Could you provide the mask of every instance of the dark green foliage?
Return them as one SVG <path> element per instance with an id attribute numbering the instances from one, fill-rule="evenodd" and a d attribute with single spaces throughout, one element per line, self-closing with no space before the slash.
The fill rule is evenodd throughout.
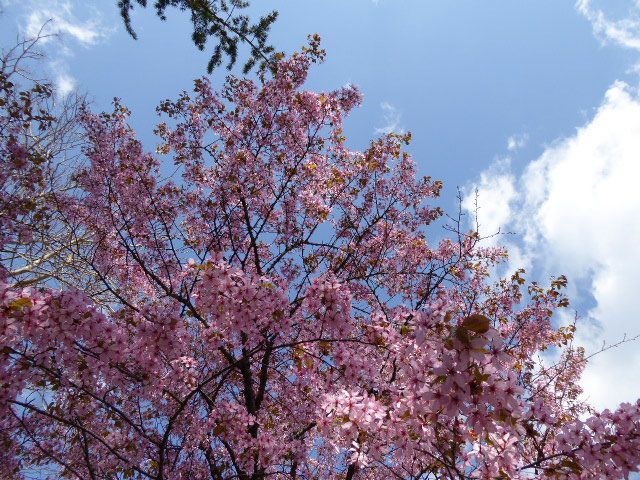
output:
<path id="1" fill-rule="evenodd" d="M 247 73 L 258 61 L 273 65 L 274 59 L 274 49 L 266 43 L 271 24 L 276 20 L 278 14 L 276 10 L 264 16 L 255 24 L 251 24 L 248 16 L 236 12 L 249 6 L 249 1 L 243 0 L 156 0 L 154 6 L 160 19 L 166 20 L 166 7 L 176 7 L 183 11 L 190 11 L 193 25 L 192 39 L 199 49 L 203 51 L 209 37 L 214 38 L 217 42 L 207 66 L 207 70 L 210 74 L 214 68 L 222 64 L 224 56 L 228 57 L 227 69 L 231 69 L 237 60 L 239 43 L 244 43 L 250 47 L 250 56 L 243 68 L 243 72 Z M 130 12 L 136 3 L 143 7 L 147 7 L 147 0 L 118 0 L 117 4 L 124 22 L 127 31 L 136 40 L 136 34 L 131 24 Z"/>

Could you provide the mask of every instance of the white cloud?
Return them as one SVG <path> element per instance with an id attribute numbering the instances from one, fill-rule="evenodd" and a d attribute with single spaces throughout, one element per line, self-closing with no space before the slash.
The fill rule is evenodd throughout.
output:
<path id="1" fill-rule="evenodd" d="M 463 202 L 463 208 L 477 216 L 477 221 L 479 228 L 479 233 L 484 237 L 490 236 L 494 239 L 496 233 L 505 231 L 504 227 L 511 223 L 512 208 L 511 204 L 517 197 L 515 185 L 515 178 L 510 171 L 510 161 L 508 157 L 498 159 L 486 170 L 482 172 L 478 183 L 474 185 L 472 189 L 466 189 Z M 476 207 L 476 194 L 477 193 L 478 204 Z"/>
<path id="2" fill-rule="evenodd" d="M 640 198 L 638 184 L 640 177 L 640 98 L 626 83 L 616 82 L 607 91 L 603 102 L 594 117 L 571 137 L 559 140 L 528 166 L 517 180 L 510 171 L 508 162 L 500 160 L 482 174 L 476 186 L 479 192 L 479 220 L 492 230 L 498 226 L 518 232 L 520 240 L 509 263 L 521 262 L 532 265 L 540 276 L 565 273 L 573 284 L 572 298 L 584 306 L 580 313 L 583 318 L 577 340 L 591 352 L 597 351 L 605 341 L 609 346 L 624 338 L 640 334 Z M 595 407 L 614 407 L 622 401 L 635 401 L 640 395 L 640 349 L 638 343 L 628 343 L 595 356 L 585 372 L 582 382 L 586 395 Z M 585 286 L 586 291 L 578 291 L 576 285 Z M 470 208 L 468 194 L 464 206 Z"/>
<path id="3" fill-rule="evenodd" d="M 0 0 L 7 11 L 8 17 L 16 19 L 17 26 L 23 36 L 31 38 L 41 35 L 39 43 L 48 61 L 49 72 L 47 76 L 53 79 L 58 97 L 65 97 L 74 90 L 77 83 L 71 73 L 70 60 L 76 47 L 89 48 L 96 45 L 110 37 L 115 31 L 114 22 L 109 26 L 104 22 L 105 17 L 112 18 L 99 9 L 103 6 L 95 0 L 82 2 L 74 2 L 67 0 L 28 0 L 22 1 Z"/>
<path id="4" fill-rule="evenodd" d="M 75 90 L 76 84 L 76 80 L 72 77 L 66 73 L 62 72 L 56 76 L 55 80 L 56 90 L 56 94 L 60 97 L 64 98 L 65 97 Z"/>
<path id="5" fill-rule="evenodd" d="M 506 264 L 498 267 L 493 273 L 503 277 L 508 277 L 521 267 L 527 270 L 531 267 L 530 258 L 520 245 L 512 241 L 513 226 L 515 222 L 514 216 L 517 212 L 516 204 L 520 201 L 521 196 L 518 191 L 517 178 L 511 173 L 511 157 L 498 157 L 491 166 L 481 173 L 478 182 L 463 189 L 463 198 L 462 207 L 470 216 L 473 228 L 478 230 L 484 246 L 500 246 L 506 248 L 509 256 Z"/>
<path id="6" fill-rule="evenodd" d="M 605 43 L 610 42 L 631 49 L 640 50 L 640 1 L 636 0 L 617 2 L 616 7 L 623 12 L 622 15 L 615 15 L 612 3 L 608 3 L 604 9 L 596 6 L 594 0 L 577 0 L 576 5 L 576 9 L 591 22 L 595 35 Z"/>
<path id="7" fill-rule="evenodd" d="M 515 134 L 511 136 L 507 140 L 507 149 L 510 151 L 515 151 L 524 147 L 527 143 L 529 139 L 529 135 L 526 133 L 519 134 Z"/>
<path id="8" fill-rule="evenodd" d="M 401 118 L 401 114 L 395 106 L 387 102 L 382 102 L 380 106 L 383 112 L 382 116 L 384 124 L 382 127 L 378 127 L 373 130 L 377 134 L 384 134 L 395 133 L 404 134 L 404 129 L 400 126 Z"/>
<path id="9" fill-rule="evenodd" d="M 45 24 L 44 34 L 56 34 L 71 38 L 82 46 L 89 46 L 97 44 L 101 40 L 107 38 L 113 33 L 113 28 L 104 26 L 100 20 L 101 16 L 99 11 L 92 9 L 89 18 L 79 19 L 75 12 L 73 4 L 69 1 L 51 0 L 33 0 L 25 3 L 25 18 L 22 28 L 27 37 L 35 37 Z"/>

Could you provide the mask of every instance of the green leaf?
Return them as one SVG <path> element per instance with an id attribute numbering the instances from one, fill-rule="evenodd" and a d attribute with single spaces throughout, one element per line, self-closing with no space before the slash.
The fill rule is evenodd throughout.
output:
<path id="1" fill-rule="evenodd" d="M 462 325 L 465 329 L 472 331 L 476 333 L 486 333 L 489 329 L 491 325 L 491 320 L 483 315 L 477 314 L 471 314 L 463 320 Z"/>
<path id="2" fill-rule="evenodd" d="M 582 471 L 582 467 L 577 463 L 575 461 L 568 459 L 564 459 L 560 464 L 560 466 L 566 467 L 570 469 L 574 472 L 578 473 Z"/>
<path id="3" fill-rule="evenodd" d="M 28 307 L 33 306 L 33 301 L 29 298 L 21 298 L 19 299 L 14 301 L 10 304 L 10 308 L 13 309 L 22 309 L 25 307 L 30 306 Z"/>

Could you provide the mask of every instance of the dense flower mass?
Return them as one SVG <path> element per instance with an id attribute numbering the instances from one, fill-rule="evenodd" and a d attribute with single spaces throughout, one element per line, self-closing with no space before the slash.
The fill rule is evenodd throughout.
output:
<path id="1" fill-rule="evenodd" d="M 87 479 L 495 479 L 622 479 L 640 468 L 640 402 L 597 413 L 579 401 L 577 381 L 585 363 L 583 352 L 570 346 L 574 327 L 555 329 L 550 320 L 555 309 L 566 306 L 564 277 L 554 278 L 548 288 L 526 283 L 521 270 L 505 281 L 491 282 L 488 271 L 506 256 L 500 248 L 480 248 L 478 234 L 455 229 L 453 238 L 432 243 L 426 228 L 442 214 L 432 203 L 441 188 L 440 182 L 417 177 L 415 164 L 403 149 L 411 135 L 386 134 L 361 152 L 347 148 L 342 130 L 343 119 L 362 99 L 352 85 L 325 94 L 302 90 L 310 65 L 324 57 L 315 37 L 303 52 L 280 62 L 272 78 L 263 72 L 259 82 L 231 77 L 217 94 L 206 79 L 196 81 L 193 93 L 162 102 L 157 111 L 166 118 L 155 130 L 162 140 L 156 156 L 145 152 L 127 123 L 128 111 L 117 102 L 114 114 L 85 113 L 87 167 L 76 175 L 80 190 L 56 198 L 56 205 L 92 245 L 74 251 L 104 286 L 98 299 L 78 288 L 59 290 L 17 288 L 2 282 L 0 294 L 0 477 Z M 552 365 L 541 362 L 538 352 L 558 348 L 560 360 Z M 2 148 L 20 170 L 21 149 L 8 142 Z M 172 156 L 173 168 L 160 161 Z"/>

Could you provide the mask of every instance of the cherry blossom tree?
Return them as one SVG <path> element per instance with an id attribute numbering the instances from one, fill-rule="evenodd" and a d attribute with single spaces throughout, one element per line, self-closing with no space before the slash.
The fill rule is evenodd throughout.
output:
<path id="1" fill-rule="evenodd" d="M 27 478 L 112 479 L 585 479 L 623 479 L 640 467 L 640 402 L 597 413 L 580 401 L 577 382 L 585 364 L 584 351 L 571 345 L 574 327 L 553 328 L 552 312 L 567 305 L 564 276 L 552 279 L 548 287 L 526 282 L 522 271 L 495 282 L 489 273 L 507 254 L 500 248 L 483 248 L 477 231 L 466 232 L 454 221 L 449 239 L 433 242 L 432 223 L 443 216 L 434 203 L 442 183 L 417 176 L 415 163 L 403 149 L 411 135 L 386 134 L 360 152 L 348 148 L 342 129 L 344 117 L 361 102 L 361 94 L 353 85 L 322 94 L 302 89 L 310 67 L 324 56 L 316 36 L 302 52 L 280 61 L 274 73 L 263 70 L 258 81 L 231 77 L 217 94 L 207 79 L 197 80 L 193 91 L 158 106 L 164 119 L 155 130 L 161 139 L 157 154 L 146 153 L 127 122 L 128 111 L 117 100 L 113 114 L 85 113 L 87 167 L 76 175 L 80 190 L 58 198 L 57 207 L 92 237 L 91 247 L 75 251 L 102 283 L 110 301 L 98 303 L 80 287 L 54 290 L 0 286 L 0 470 L 3 478 Z M 540 351 L 555 350 L 558 362 L 542 361 Z"/>

